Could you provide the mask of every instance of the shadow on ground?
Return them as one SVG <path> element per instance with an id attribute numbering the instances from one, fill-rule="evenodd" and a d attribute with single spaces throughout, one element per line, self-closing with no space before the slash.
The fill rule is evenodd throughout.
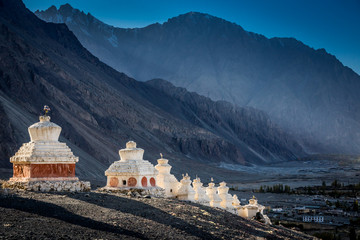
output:
<path id="1" fill-rule="evenodd" d="M 204 239 L 219 239 L 214 236 L 192 224 L 189 223 L 160 209 L 145 203 L 127 198 L 105 193 L 93 192 L 87 195 L 89 197 L 84 197 L 84 194 L 69 194 L 68 197 L 80 200 L 103 207 L 140 217 L 165 225 L 178 229 L 187 233 L 188 235 Z"/>
<path id="2" fill-rule="evenodd" d="M 34 214 L 39 215 L 44 217 L 57 219 L 68 223 L 95 230 L 108 232 L 125 236 L 129 236 L 136 237 L 142 239 L 148 239 L 141 234 L 137 232 L 131 231 L 105 223 L 94 220 L 86 217 L 80 216 L 74 213 L 69 211 L 62 207 L 55 204 L 50 203 L 32 199 L 24 198 L 17 196 L 13 195 L 13 196 L 1 199 L 0 203 L 0 207 L 5 208 L 13 209 Z M 20 226 L 24 224 L 19 221 Z"/>

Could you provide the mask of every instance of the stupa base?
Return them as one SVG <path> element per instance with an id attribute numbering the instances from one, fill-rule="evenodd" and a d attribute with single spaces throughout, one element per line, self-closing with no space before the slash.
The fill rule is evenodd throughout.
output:
<path id="1" fill-rule="evenodd" d="M 28 179 L 26 182 L 26 179 L 18 179 L 22 181 L 20 181 L 16 178 L 12 178 L 8 181 L 3 184 L 3 188 L 16 189 L 24 190 L 29 191 L 54 192 L 83 192 L 90 191 L 91 187 L 90 182 L 80 181 L 76 177 L 71 179 L 67 178 L 66 180 L 58 179 L 60 178 L 52 179 L 50 178 L 38 180 L 39 179 Z"/>
<path id="2" fill-rule="evenodd" d="M 75 178 L 75 163 L 30 163 L 13 163 L 13 178 L 22 178 L 26 179 L 33 178 L 33 179 L 38 178 Z"/>
<path id="3" fill-rule="evenodd" d="M 22 183 L 31 182 L 43 182 L 50 181 L 54 182 L 65 181 L 63 182 L 70 181 L 79 181 L 79 178 L 77 177 L 55 177 L 37 178 L 32 178 L 17 177 L 13 177 L 9 179 L 9 182 L 24 182 Z"/>

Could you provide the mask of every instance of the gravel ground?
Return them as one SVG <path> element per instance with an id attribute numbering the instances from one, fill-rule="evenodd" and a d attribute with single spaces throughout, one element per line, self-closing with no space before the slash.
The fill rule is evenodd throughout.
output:
<path id="1" fill-rule="evenodd" d="M 85 193 L 43 193 L 12 190 L 0 190 L 0 239 L 128 239 L 313 239 L 312 237 L 281 227 L 268 226 L 256 221 L 249 221 L 220 209 L 216 209 L 196 204 L 172 199 L 152 198 L 137 198 L 118 193 L 107 193 L 96 191 Z"/>

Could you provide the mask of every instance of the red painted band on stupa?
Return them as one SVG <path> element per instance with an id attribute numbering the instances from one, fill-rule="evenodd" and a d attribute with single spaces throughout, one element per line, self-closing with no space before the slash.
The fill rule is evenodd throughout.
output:
<path id="1" fill-rule="evenodd" d="M 64 177 L 75 177 L 75 164 L 14 164 L 13 167 L 13 177 L 16 178 L 43 178 Z"/>
<path id="2" fill-rule="evenodd" d="M 113 187 L 117 187 L 119 183 L 119 182 L 118 178 L 114 177 L 113 176 L 110 180 L 110 186 Z"/>
<path id="3" fill-rule="evenodd" d="M 143 187 L 147 187 L 147 178 L 145 177 L 143 177 L 141 181 Z"/>
<path id="4" fill-rule="evenodd" d="M 152 187 L 155 187 L 156 185 L 156 180 L 154 178 L 150 178 L 150 183 Z"/>

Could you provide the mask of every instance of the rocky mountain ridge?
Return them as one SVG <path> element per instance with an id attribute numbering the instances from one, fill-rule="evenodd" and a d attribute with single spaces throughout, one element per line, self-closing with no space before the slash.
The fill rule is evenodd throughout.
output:
<path id="1" fill-rule="evenodd" d="M 297 159 L 306 154 L 295 140 L 278 128 L 266 115 L 255 110 L 235 107 L 227 103 L 213 102 L 196 94 L 188 93 L 181 97 L 170 96 L 168 91 L 177 91 L 172 85 L 162 89 L 149 83 L 139 82 L 105 65 L 84 48 L 65 24 L 45 23 L 28 10 L 20 0 L 8 1 L 0 0 L 0 90 L 1 132 L 1 167 L 10 167 L 8 160 L 23 142 L 29 142 L 27 127 L 36 122 L 44 103 L 52 107 L 52 121 L 63 127 L 60 141 L 65 141 L 80 159 L 76 173 L 82 178 L 104 180 L 104 170 L 114 161 L 119 160 L 118 151 L 129 140 L 135 140 L 140 148 L 145 148 L 145 157 L 154 163 L 161 151 L 169 159 L 177 175 L 186 171 L 208 177 L 213 175 L 222 179 L 240 178 L 236 172 L 218 168 L 220 162 L 227 162 L 237 164 L 260 164 Z M 223 111 L 224 106 L 232 111 Z M 250 128 L 244 128 L 245 121 Z M 196 170 L 202 168 L 201 174 Z"/>
<path id="2" fill-rule="evenodd" d="M 116 69 L 142 81 L 158 78 L 168 80 L 176 86 L 183 87 L 215 100 L 225 100 L 240 106 L 251 107 L 265 111 L 280 127 L 295 137 L 308 152 L 319 153 L 337 153 L 360 154 L 360 101 L 358 93 L 360 89 L 360 76 L 323 49 L 316 50 L 293 38 L 267 38 L 259 34 L 246 31 L 239 25 L 207 14 L 192 12 L 175 17 L 162 24 L 153 24 L 143 28 L 127 29 L 112 27 L 100 21 L 91 15 L 79 11 L 66 4 L 57 9 L 52 7 L 45 11 L 38 11 L 34 14 L 48 22 L 65 23 L 87 49 L 103 61 Z"/>

